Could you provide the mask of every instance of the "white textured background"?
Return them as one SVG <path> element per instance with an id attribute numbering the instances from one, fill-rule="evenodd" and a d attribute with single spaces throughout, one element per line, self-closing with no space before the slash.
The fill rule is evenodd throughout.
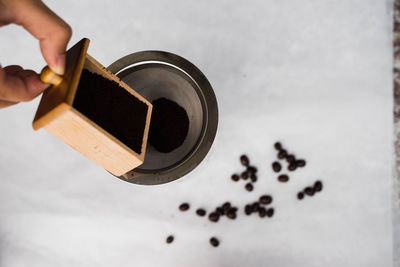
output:
<path id="1" fill-rule="evenodd" d="M 164 0 L 142 1 L 56 1 L 44 1 L 72 26 L 74 32 L 70 46 L 85 36 L 92 40 L 88 52 L 106 66 L 121 57 L 136 51 L 155 49 L 176 53 L 190 60 L 202 70 L 213 85 L 219 104 L 220 118 L 219 131 L 211 152 L 197 169 L 182 179 L 166 185 L 150 187 L 137 186 L 118 180 L 43 130 L 34 133 L 31 124 L 39 99 L 0 111 L 0 266 L 119 266 L 245 266 L 304 267 L 336 266 L 392 267 L 392 102 L 391 7 L 389 2 L 370 0 L 346 0 L 324 1 L 314 0 L 212 1 Z M 235 222 L 223 219 L 216 225 L 194 215 L 194 210 L 184 214 L 177 211 L 177 206 L 183 201 L 210 209 L 228 199 L 241 206 L 264 193 L 272 193 L 276 215 L 271 220 L 241 215 Z M 0 61 L 2 65 L 19 64 L 39 71 L 45 64 L 40 55 L 37 42 L 16 25 L 0 28 Z M 307 167 L 294 173 L 289 184 L 278 184 L 269 166 L 275 156 L 271 145 L 279 138 L 290 151 L 307 160 Z M 238 158 L 244 151 L 259 169 L 259 180 L 253 193 L 244 192 L 243 185 L 230 182 L 229 176 L 240 169 Z M 295 199 L 296 192 L 320 178 L 326 187 L 322 193 L 300 202 Z M 207 243 L 210 235 L 216 235 L 223 242 L 216 250 Z M 169 233 L 176 235 L 176 241 L 167 247 L 164 240 Z"/>

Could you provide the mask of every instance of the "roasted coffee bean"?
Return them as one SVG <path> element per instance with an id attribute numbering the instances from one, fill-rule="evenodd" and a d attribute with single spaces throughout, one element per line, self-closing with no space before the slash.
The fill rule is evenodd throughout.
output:
<path id="1" fill-rule="evenodd" d="M 236 182 L 237 181 L 240 179 L 239 175 L 235 174 L 234 173 L 231 177 L 232 180 Z"/>
<path id="2" fill-rule="evenodd" d="M 247 180 L 249 178 L 249 174 L 248 171 L 243 171 L 240 176 L 243 180 Z"/>
<path id="3" fill-rule="evenodd" d="M 204 209 L 200 208 L 196 210 L 196 214 L 200 216 L 205 216 L 206 215 L 206 211 Z"/>
<path id="4" fill-rule="evenodd" d="M 279 151 L 280 150 L 282 150 L 282 146 L 280 142 L 276 142 L 274 145 L 274 148 Z"/>
<path id="5" fill-rule="evenodd" d="M 289 163 L 295 162 L 296 161 L 296 157 L 295 159 L 294 155 L 287 155 L 286 157 L 286 161 Z"/>
<path id="6" fill-rule="evenodd" d="M 280 150 L 277 156 L 279 159 L 282 159 L 286 157 L 287 155 L 287 151 L 283 149 L 281 150 Z"/>
<path id="7" fill-rule="evenodd" d="M 258 211 L 260 207 L 258 202 L 254 202 L 251 206 L 252 210 L 252 212 L 258 212 Z"/>
<path id="8" fill-rule="evenodd" d="M 245 186 L 245 189 L 250 192 L 251 190 L 252 192 L 254 188 L 252 184 L 251 183 L 247 183 Z"/>
<path id="9" fill-rule="evenodd" d="M 217 214 L 221 215 L 221 216 L 225 214 L 225 210 L 221 207 L 217 207 L 215 211 Z"/>
<path id="10" fill-rule="evenodd" d="M 260 207 L 258 211 L 259 216 L 262 218 L 266 216 L 267 212 L 266 208 L 262 207 Z"/>
<path id="11" fill-rule="evenodd" d="M 313 188 L 315 192 L 318 192 L 322 191 L 323 187 L 323 185 L 321 181 L 316 181 Z"/>
<path id="12" fill-rule="evenodd" d="M 170 244 L 171 243 L 174 241 L 174 236 L 171 235 L 167 237 L 166 242 L 166 243 Z"/>
<path id="13" fill-rule="evenodd" d="M 273 200 L 271 196 L 269 195 L 264 195 L 259 198 L 259 202 L 262 204 L 267 205 L 271 203 L 272 203 Z"/>
<path id="14" fill-rule="evenodd" d="M 266 215 L 269 217 L 272 217 L 274 214 L 274 208 L 270 208 L 266 211 Z"/>
<path id="15" fill-rule="evenodd" d="M 282 168 L 280 163 L 275 161 L 275 162 L 272 163 L 272 169 L 276 172 L 282 171 L 281 170 Z"/>
<path id="16" fill-rule="evenodd" d="M 252 206 L 249 204 L 248 203 L 245 207 L 245 213 L 246 215 L 250 215 L 252 212 Z"/>
<path id="17" fill-rule="evenodd" d="M 220 217 L 221 216 L 217 213 L 215 212 L 211 212 L 213 213 L 210 213 L 209 217 L 208 217 L 210 221 L 214 222 L 218 222 L 218 221 Z"/>
<path id="18" fill-rule="evenodd" d="M 249 164 L 249 160 L 247 156 L 245 155 L 241 155 L 240 160 L 240 161 L 242 165 L 247 167 Z"/>
<path id="19" fill-rule="evenodd" d="M 227 213 L 227 217 L 231 219 L 235 219 L 236 217 L 236 209 L 232 208 L 230 209 L 229 209 Z"/>
<path id="20" fill-rule="evenodd" d="M 229 202 L 225 202 L 222 206 L 223 209 L 225 213 L 231 208 L 231 203 Z"/>
<path id="21" fill-rule="evenodd" d="M 179 207 L 180 210 L 183 211 L 187 211 L 190 207 L 188 203 L 182 203 Z"/>
<path id="22" fill-rule="evenodd" d="M 289 176 L 285 174 L 281 174 L 283 175 L 279 175 L 277 179 L 278 179 L 279 182 L 284 182 L 282 183 L 287 182 L 289 181 Z"/>
<path id="23" fill-rule="evenodd" d="M 292 171 L 296 170 L 297 166 L 298 165 L 294 162 L 290 163 L 288 166 L 288 170 L 290 171 Z"/>
<path id="24" fill-rule="evenodd" d="M 313 188 L 311 187 L 307 187 L 304 189 L 304 193 L 310 196 L 313 196 L 315 192 Z"/>
<path id="25" fill-rule="evenodd" d="M 297 167 L 304 167 L 306 165 L 306 161 L 302 159 L 298 160 L 296 160 L 296 163 Z"/>
<path id="26" fill-rule="evenodd" d="M 247 170 L 250 174 L 256 174 L 258 170 L 257 169 L 257 168 L 253 166 L 249 166 L 248 165 Z"/>
<path id="27" fill-rule="evenodd" d="M 218 247 L 220 242 L 219 241 L 217 238 L 213 237 L 211 238 L 210 239 L 210 244 L 215 247 Z"/>
<path id="28" fill-rule="evenodd" d="M 301 200 L 304 198 L 304 193 L 303 192 L 299 192 L 297 195 L 297 197 L 300 201 Z"/>
<path id="29" fill-rule="evenodd" d="M 256 175 L 252 173 L 250 177 L 250 178 L 253 183 L 257 181 L 257 176 Z"/>

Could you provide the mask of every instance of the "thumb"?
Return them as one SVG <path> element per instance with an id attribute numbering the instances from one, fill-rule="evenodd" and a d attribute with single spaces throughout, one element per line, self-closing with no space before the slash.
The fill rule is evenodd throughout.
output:
<path id="1" fill-rule="evenodd" d="M 46 62 L 52 70 L 59 74 L 64 74 L 65 68 L 65 53 L 68 42 L 72 34 L 71 27 L 46 6 L 43 2 L 34 0 L 22 0 L 17 1 L 13 1 L 17 6 L 16 10 L 18 10 L 15 14 L 15 23 L 16 23 L 22 26 L 36 38 L 39 40 L 41 52 Z"/>

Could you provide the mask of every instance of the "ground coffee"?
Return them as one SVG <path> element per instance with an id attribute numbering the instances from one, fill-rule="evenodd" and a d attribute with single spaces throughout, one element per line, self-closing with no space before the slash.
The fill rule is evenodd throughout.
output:
<path id="1" fill-rule="evenodd" d="M 140 154 L 141 150 L 147 112 L 148 108 L 146 104 L 135 97 L 115 82 L 107 79 L 100 75 L 88 71 L 85 68 L 82 72 L 81 77 L 73 103 L 73 107 L 123 143 L 137 153 Z"/>
<path id="2" fill-rule="evenodd" d="M 153 106 L 149 135 L 149 142 L 154 148 L 160 152 L 167 153 L 172 151 L 182 145 L 187 135 L 189 127 L 189 120 L 186 111 L 176 103 L 165 98 L 160 98 L 152 102 Z"/>

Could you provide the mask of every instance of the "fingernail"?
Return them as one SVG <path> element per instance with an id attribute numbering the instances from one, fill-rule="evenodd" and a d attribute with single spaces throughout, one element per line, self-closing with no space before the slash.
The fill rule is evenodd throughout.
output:
<path id="1" fill-rule="evenodd" d="M 65 55 L 59 55 L 57 59 L 57 61 L 56 66 L 52 70 L 58 74 L 61 75 L 63 75 L 65 71 Z"/>

